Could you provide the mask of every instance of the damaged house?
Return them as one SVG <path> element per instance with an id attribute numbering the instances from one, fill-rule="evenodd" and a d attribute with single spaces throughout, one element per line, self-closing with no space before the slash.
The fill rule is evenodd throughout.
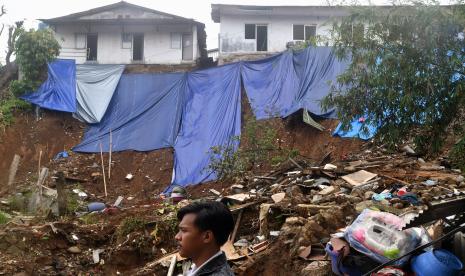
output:
<path id="1" fill-rule="evenodd" d="M 108 64 L 175 64 L 192 63 L 201 57 L 206 56 L 206 36 L 204 24 L 194 20 L 166 13 L 122 1 L 117 3 L 69 15 L 48 19 L 40 19 L 52 29 L 61 45 L 60 59 L 74 59 L 77 64 L 91 63 Z"/>
<path id="2" fill-rule="evenodd" d="M 219 44 L 219 55 L 226 55 L 238 53 L 272 53 L 283 51 L 288 47 L 294 44 L 308 40 L 315 36 L 325 36 L 329 35 L 330 24 L 327 24 L 330 19 L 347 15 L 347 11 L 342 7 L 314 6 L 264 6 L 212 4 L 212 9 L 211 13 L 212 19 L 215 23 L 220 23 Z"/>

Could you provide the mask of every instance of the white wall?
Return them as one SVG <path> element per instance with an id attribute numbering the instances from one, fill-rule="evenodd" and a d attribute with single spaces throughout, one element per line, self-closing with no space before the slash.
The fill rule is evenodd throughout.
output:
<path id="1" fill-rule="evenodd" d="M 328 19 L 321 19 L 316 16 L 296 16 L 288 15 L 284 16 L 274 15 L 236 15 L 222 14 L 220 24 L 220 53 L 245 52 L 251 52 L 256 51 L 256 39 L 245 39 L 245 24 L 266 24 L 268 27 L 268 52 L 277 52 L 286 50 L 286 42 L 293 41 L 293 24 L 317 25 L 316 32 L 317 35 L 327 36 L 329 33 L 330 24 L 326 24 Z"/>
<path id="2" fill-rule="evenodd" d="M 74 58 L 78 64 L 86 63 L 86 51 L 74 48 L 76 44 L 75 39 L 77 33 L 98 33 L 97 62 L 101 64 L 127 64 L 132 63 L 132 49 L 122 49 L 122 33 L 144 33 L 144 64 L 178 64 L 182 63 L 182 46 L 178 49 L 171 49 L 171 33 L 192 33 L 193 26 L 189 24 L 180 24 L 178 25 L 130 25 L 126 26 L 118 25 L 99 25 L 95 26 L 75 25 L 68 25 L 54 26 L 55 34 L 62 47 L 60 58 Z M 197 49 L 194 47 L 194 57 L 197 57 Z M 195 41 L 193 46 L 197 46 L 197 41 Z"/>

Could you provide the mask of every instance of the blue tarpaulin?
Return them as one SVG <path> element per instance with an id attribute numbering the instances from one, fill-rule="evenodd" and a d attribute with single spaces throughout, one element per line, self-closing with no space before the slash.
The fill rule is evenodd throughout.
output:
<path id="1" fill-rule="evenodd" d="M 240 135 L 241 125 L 241 100 L 240 63 L 233 64 L 189 73 L 187 79 L 186 100 L 183 112 L 183 117 L 179 134 L 175 144 L 174 171 L 172 186 L 168 187 L 165 192 L 169 191 L 173 185 L 187 186 L 216 179 L 216 174 L 207 169 L 210 163 L 210 149 L 214 146 L 221 146 L 232 142 L 233 138 Z"/>
<path id="2" fill-rule="evenodd" d="M 368 140 L 374 137 L 377 131 L 377 127 L 372 124 L 370 124 L 366 123 L 364 119 L 360 118 L 361 119 L 355 120 L 351 123 L 351 128 L 347 131 L 343 131 L 342 129 L 342 125 L 343 124 L 339 123 L 332 135 L 335 136 L 343 138 L 358 138 L 364 140 Z M 366 134 L 362 132 L 362 128 L 363 126 L 367 126 L 368 132 Z"/>
<path id="3" fill-rule="evenodd" d="M 57 59 L 47 65 L 48 67 L 48 78 L 39 88 L 36 92 L 21 96 L 21 99 L 37 105 L 43 108 L 53 110 L 68 112 L 76 112 L 76 66 L 74 60 Z"/>
<path id="4" fill-rule="evenodd" d="M 301 109 L 305 109 L 314 114 L 323 117 L 334 118 L 334 110 L 323 111 L 320 105 L 321 100 L 330 93 L 330 83 L 336 83 L 338 75 L 344 72 L 350 62 L 346 61 L 340 61 L 333 52 L 331 47 L 320 47 L 314 48 L 310 47 L 298 52 L 288 51 L 263 60 L 244 62 L 242 70 L 242 77 L 244 82 L 244 86 L 254 113 L 257 119 L 262 119 L 274 117 L 285 117 Z"/>
<path id="5" fill-rule="evenodd" d="M 107 110 L 100 123 L 90 126 L 83 139 L 73 150 L 79 152 L 100 152 L 100 143 L 102 143 L 103 151 L 109 151 L 109 143 L 110 129 L 112 136 L 112 151 L 119 151 L 127 150 L 148 151 L 173 146 L 179 129 L 185 86 L 186 73 L 168 73 L 166 74 L 126 74 L 122 76 Z"/>
<path id="6" fill-rule="evenodd" d="M 82 121 L 92 124 L 100 122 L 104 115 L 112 98 L 117 85 L 125 67 L 124 65 L 110 65 L 90 64 L 76 65 L 76 85 L 77 111 L 73 116 Z"/>

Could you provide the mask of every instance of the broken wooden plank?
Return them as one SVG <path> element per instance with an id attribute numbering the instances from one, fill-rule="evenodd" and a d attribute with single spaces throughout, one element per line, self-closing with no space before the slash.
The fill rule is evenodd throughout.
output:
<path id="1" fill-rule="evenodd" d="M 405 181 L 401 180 L 397 178 L 392 177 L 384 174 L 380 174 L 378 175 L 387 179 L 392 180 L 404 185 L 410 186 L 411 184 Z"/>
<path id="2" fill-rule="evenodd" d="M 232 242 L 234 242 L 235 238 L 237 234 L 238 229 L 241 221 L 244 210 L 245 209 L 241 209 L 239 212 L 234 228 L 234 229 L 231 235 L 229 240 Z"/>
<path id="3" fill-rule="evenodd" d="M 39 177 L 37 181 L 37 186 L 39 191 L 39 195 L 42 196 L 43 192 L 42 187 L 45 180 L 48 175 L 48 173 L 49 169 L 45 167 L 40 171 Z"/>
<path id="4" fill-rule="evenodd" d="M 20 161 L 20 156 L 17 154 L 15 154 L 12 161 L 11 165 L 10 165 L 8 182 L 8 186 L 11 186 L 14 182 L 19 165 Z"/>
<path id="5" fill-rule="evenodd" d="M 57 193 L 57 198 L 59 215 L 65 215 L 67 212 L 67 197 L 65 187 L 65 182 L 64 173 L 62 172 L 58 172 L 57 175 L 56 183 Z"/>
<path id="6" fill-rule="evenodd" d="M 84 179 L 72 176 L 66 175 L 65 178 L 67 180 L 77 182 L 86 183 L 84 182 L 89 182 L 89 180 L 88 179 Z"/>
<path id="7" fill-rule="evenodd" d="M 291 161 L 294 165 L 298 167 L 299 169 L 304 170 L 304 168 L 300 165 L 293 159 L 290 157 L 289 156 L 289 161 Z"/>

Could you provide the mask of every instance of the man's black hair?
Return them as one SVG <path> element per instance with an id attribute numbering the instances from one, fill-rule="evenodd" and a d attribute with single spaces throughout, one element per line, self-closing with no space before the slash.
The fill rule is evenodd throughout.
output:
<path id="1" fill-rule="evenodd" d="M 216 242 L 220 246 L 226 243 L 227 240 L 234 227 L 233 217 L 230 211 L 223 203 L 214 201 L 205 201 L 201 202 L 194 202 L 180 209 L 177 214 L 178 221 L 181 221 L 186 214 L 195 214 L 196 216 L 194 223 L 201 231 L 205 231 L 209 230 L 213 232 Z"/>

